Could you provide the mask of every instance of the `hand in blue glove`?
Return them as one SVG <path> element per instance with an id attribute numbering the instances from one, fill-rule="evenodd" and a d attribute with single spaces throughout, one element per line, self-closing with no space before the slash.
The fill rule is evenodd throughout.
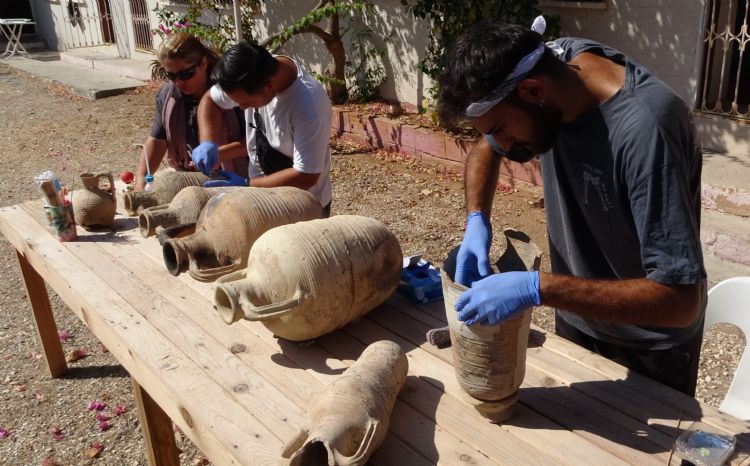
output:
<path id="1" fill-rule="evenodd" d="M 474 283 L 472 288 L 462 294 L 455 303 L 455 309 L 458 313 L 458 318 L 469 326 L 479 323 L 483 325 L 495 325 L 510 319 L 520 312 L 530 307 L 540 305 L 541 301 L 539 287 L 539 271 L 530 272 L 510 272 L 495 274 Z"/>
<path id="2" fill-rule="evenodd" d="M 490 222 L 482 212 L 476 211 L 468 214 L 466 228 L 463 241 L 459 249 L 456 260 L 456 268 L 454 281 L 467 286 L 471 286 L 473 282 L 488 276 L 491 272 L 488 257 L 492 234 Z"/>
<path id="3" fill-rule="evenodd" d="M 216 187 L 239 186 L 249 186 L 248 179 L 234 173 L 218 170 L 209 180 L 204 183 L 204 187 Z"/>
<path id="4" fill-rule="evenodd" d="M 207 175 L 209 175 L 213 168 L 217 164 L 219 157 L 219 146 L 215 143 L 211 141 L 206 141 L 201 143 L 192 150 L 191 157 L 193 162 L 197 169 Z"/>

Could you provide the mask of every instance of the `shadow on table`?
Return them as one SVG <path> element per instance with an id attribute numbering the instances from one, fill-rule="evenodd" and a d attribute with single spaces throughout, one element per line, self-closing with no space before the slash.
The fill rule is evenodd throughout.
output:
<path id="1" fill-rule="evenodd" d="M 311 369 L 319 373 L 333 375 L 341 374 L 345 369 L 343 368 L 333 368 L 329 366 L 327 361 L 331 356 L 324 352 L 312 349 L 316 341 L 297 342 L 286 340 L 282 338 L 276 338 L 282 353 L 276 353 L 271 356 L 271 360 L 277 364 L 293 369 Z"/>
<path id="2" fill-rule="evenodd" d="M 112 378 L 116 378 L 129 377 L 129 373 L 120 365 L 94 365 L 96 366 L 70 367 L 68 369 L 60 378 L 65 379 L 89 379 Z"/>
<path id="3" fill-rule="evenodd" d="M 650 454 L 670 451 L 676 437 L 694 421 L 698 420 L 704 415 L 699 401 L 652 381 L 644 382 L 642 375 L 632 374 L 626 380 L 614 381 L 605 380 L 573 383 L 569 386 L 560 386 L 525 388 L 519 390 L 520 402 L 535 411 L 543 414 L 546 419 L 516 415 L 505 423 L 531 429 L 560 429 L 589 434 Z M 750 433 L 746 432 L 736 435 L 737 441 L 736 452 L 741 456 L 750 454 Z M 675 428 L 681 418 L 680 429 Z M 642 384 L 642 389 L 635 388 Z"/>

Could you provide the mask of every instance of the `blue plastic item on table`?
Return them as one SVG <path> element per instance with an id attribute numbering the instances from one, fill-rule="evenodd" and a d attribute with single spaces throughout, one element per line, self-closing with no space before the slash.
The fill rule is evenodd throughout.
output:
<path id="1" fill-rule="evenodd" d="M 426 260 L 422 259 L 420 255 L 405 257 L 401 274 L 401 283 L 398 290 L 417 305 L 441 300 L 443 298 L 441 278 L 439 270 Z"/>

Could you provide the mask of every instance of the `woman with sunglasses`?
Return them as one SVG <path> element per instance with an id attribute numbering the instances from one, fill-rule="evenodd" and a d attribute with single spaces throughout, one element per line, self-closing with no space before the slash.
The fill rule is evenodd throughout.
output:
<path id="1" fill-rule="evenodd" d="M 156 95 L 156 110 L 149 136 L 144 145 L 144 153 L 139 157 L 136 168 L 136 180 L 134 190 L 141 191 L 145 188 L 146 162 L 148 160 L 148 172 L 152 173 L 157 170 L 166 154 L 169 165 L 177 170 L 195 171 L 190 155 L 191 149 L 199 144 L 198 125 L 196 115 L 198 104 L 202 96 L 213 84 L 210 79 L 211 72 L 219 58 L 218 52 L 207 47 L 196 37 L 187 33 L 179 33 L 168 36 L 159 49 L 157 57 L 152 66 L 152 76 L 156 79 L 166 80 Z M 240 111 L 235 112 L 225 112 L 222 116 L 219 145 L 222 152 L 232 152 L 244 148 L 244 114 Z M 240 174 L 247 175 L 247 161 L 245 157 L 234 158 L 224 156 L 227 161 L 222 164 L 221 169 Z"/>

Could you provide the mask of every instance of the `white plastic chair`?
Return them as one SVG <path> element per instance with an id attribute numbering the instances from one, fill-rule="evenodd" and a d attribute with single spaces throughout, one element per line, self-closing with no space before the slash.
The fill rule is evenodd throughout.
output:
<path id="1" fill-rule="evenodd" d="M 750 353 L 748 349 L 750 345 L 750 277 L 735 277 L 722 281 L 709 290 L 705 319 L 704 329 L 709 329 L 712 325 L 722 322 L 735 325 L 741 329 L 744 334 L 746 345 L 726 396 L 720 407 L 720 410 L 743 420 L 750 420 Z"/>

